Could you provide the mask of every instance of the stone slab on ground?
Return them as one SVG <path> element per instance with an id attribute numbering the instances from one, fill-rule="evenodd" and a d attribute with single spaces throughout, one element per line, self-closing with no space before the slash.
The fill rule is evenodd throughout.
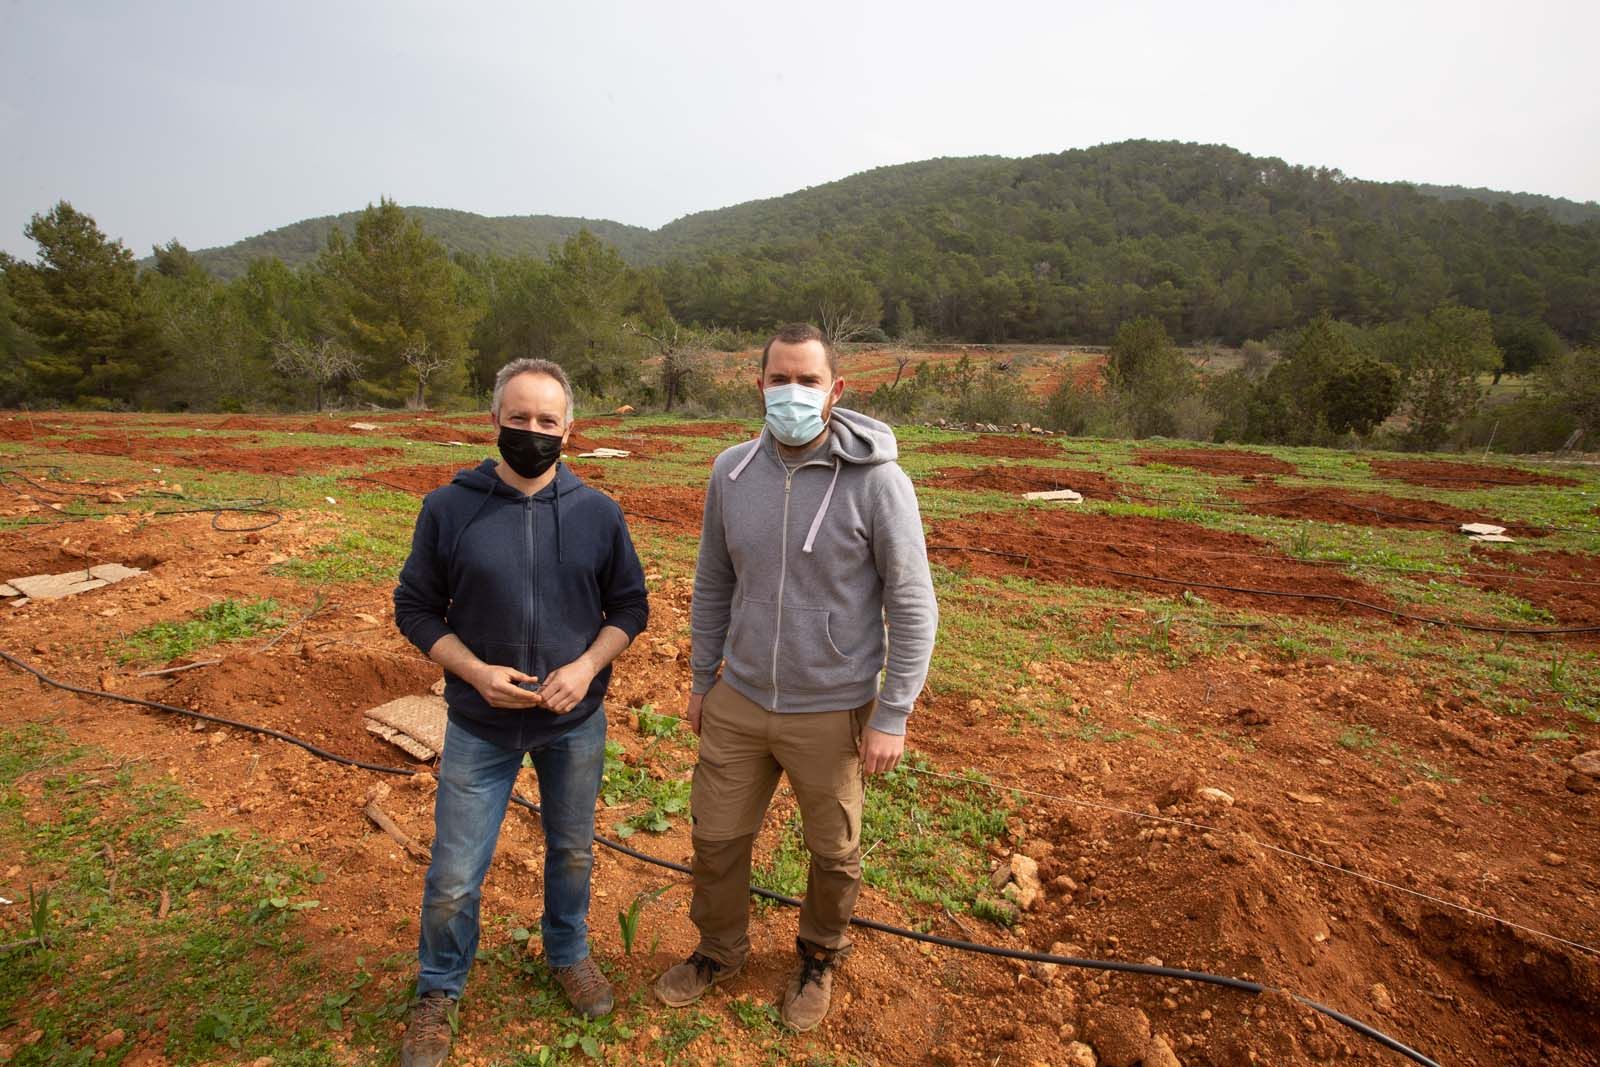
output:
<path id="1" fill-rule="evenodd" d="M 432 760 L 442 752 L 447 720 L 446 704 L 442 697 L 431 694 L 399 698 L 365 712 L 366 729 L 419 759 Z"/>
<path id="2" fill-rule="evenodd" d="M 110 563 L 59 574 L 40 574 L 13 578 L 3 584 L 4 596 L 23 596 L 33 599 L 54 599 L 86 592 L 142 574 L 141 570 Z"/>
<path id="3" fill-rule="evenodd" d="M 1035 501 L 1060 501 L 1077 503 L 1083 500 L 1083 495 L 1071 489 L 1063 489 L 1059 490 L 1026 492 L 1024 496 L 1026 500 Z"/>

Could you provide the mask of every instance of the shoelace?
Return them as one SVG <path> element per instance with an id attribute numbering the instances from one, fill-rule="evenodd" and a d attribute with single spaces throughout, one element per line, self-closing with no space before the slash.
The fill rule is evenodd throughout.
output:
<path id="1" fill-rule="evenodd" d="M 799 989 L 804 989 L 808 983 L 818 983 L 831 966 L 832 960 L 828 957 L 820 955 L 813 956 L 809 955 L 803 958 L 799 985 Z"/>
<path id="2" fill-rule="evenodd" d="M 445 1036 L 450 1033 L 449 1018 L 451 1003 L 449 998 L 444 996 L 425 996 L 420 1002 L 408 1032 L 416 1039 L 427 1039 Z"/>
<path id="3" fill-rule="evenodd" d="M 587 959 L 563 971 L 574 984 L 576 997 L 581 999 L 602 990 L 604 983 L 603 976 L 591 960 Z"/>

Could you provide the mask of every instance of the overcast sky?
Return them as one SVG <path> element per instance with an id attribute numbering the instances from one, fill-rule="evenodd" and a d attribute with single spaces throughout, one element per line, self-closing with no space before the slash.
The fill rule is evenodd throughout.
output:
<path id="1" fill-rule="evenodd" d="M 380 198 L 496 215 L 542 213 L 596 217 L 655 227 L 682 215 L 831 181 L 871 167 L 939 156 L 1038 154 L 1140 137 L 1218 143 L 1369 179 L 1431 181 L 1600 200 L 1600 96 L 1594 78 L 1600 7 L 1594 0 L 1260 3 L 957 2 L 730 2 L 308 3 L 0 1 L 0 249 L 31 257 L 22 229 L 31 216 L 66 198 L 140 255 L 173 236 L 194 249 L 228 243 L 303 218 L 354 209 Z"/>

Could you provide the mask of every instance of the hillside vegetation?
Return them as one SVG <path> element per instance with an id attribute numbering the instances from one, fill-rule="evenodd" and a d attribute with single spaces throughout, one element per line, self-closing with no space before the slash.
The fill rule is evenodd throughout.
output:
<path id="1" fill-rule="evenodd" d="M 505 361 L 530 354 L 560 361 L 587 402 L 737 411 L 754 399 L 713 365 L 759 346 L 777 322 L 814 320 L 834 342 L 895 342 L 894 373 L 857 401 L 885 418 L 1034 423 L 1073 433 L 1314 444 L 1353 440 L 1430 449 L 1468 442 L 1517 449 L 1558 448 L 1600 431 L 1600 308 L 1600 222 L 1560 223 L 1545 211 L 1428 196 L 1409 186 L 1377 184 L 1210 146 L 1134 142 L 1026 159 L 944 159 L 881 169 L 777 198 L 687 217 L 657 231 L 538 217 L 499 221 L 384 202 L 345 219 L 315 220 L 255 241 L 311 260 L 258 256 L 225 282 L 176 240 L 157 249 L 148 269 L 65 201 L 25 228 L 42 249 L 37 262 L 0 261 L 0 404 L 239 410 L 347 403 L 420 407 L 482 396 Z M 1104 362 L 1077 369 L 984 357 L 942 363 L 915 358 L 930 341 L 1112 345 Z M 1057 383 L 1048 396 L 1030 394 L 1028 375 Z M 1197 376 L 1194 353 L 1215 372 Z M 1520 379 L 1490 398 L 1504 375 Z"/>

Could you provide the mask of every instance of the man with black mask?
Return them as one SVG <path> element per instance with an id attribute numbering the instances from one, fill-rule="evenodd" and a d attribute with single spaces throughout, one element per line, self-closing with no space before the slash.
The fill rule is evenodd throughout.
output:
<path id="1" fill-rule="evenodd" d="M 394 598 L 397 625 L 407 638 L 445 670 L 449 715 L 435 804 L 436 832 L 423 897 L 417 991 L 401 1053 L 406 1067 L 437 1067 L 448 1055 L 457 1004 L 478 943 L 480 892 L 517 774 L 527 753 L 537 775 L 545 836 L 543 942 L 545 960 L 576 1012 L 593 1019 L 613 1009 L 612 989 L 588 953 L 587 928 L 595 805 L 603 768 L 606 721 L 603 705 L 612 662 L 646 625 L 648 610 L 643 572 L 617 503 L 583 483 L 558 459 L 572 427 L 572 393 L 563 370 L 548 360 L 518 359 L 499 370 L 490 411 L 502 460 L 487 459 L 426 497 Z"/>

